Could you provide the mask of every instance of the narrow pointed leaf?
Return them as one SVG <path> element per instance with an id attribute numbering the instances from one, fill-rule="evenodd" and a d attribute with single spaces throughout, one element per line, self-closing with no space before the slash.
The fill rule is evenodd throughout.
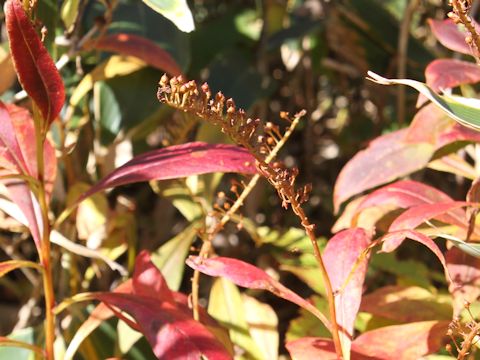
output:
<path id="1" fill-rule="evenodd" d="M 122 185 L 153 180 L 165 180 L 215 172 L 235 172 L 247 174 L 255 174 L 254 158 L 245 149 L 234 146 L 218 144 L 212 145 L 199 142 L 193 142 L 152 151 L 139 155 L 111 173 L 94 186 L 79 199 L 80 201 L 99 191 Z"/>
<path id="2" fill-rule="evenodd" d="M 341 329 L 340 338 L 342 345 L 342 351 L 346 359 L 349 359 L 354 324 L 361 302 L 363 285 L 367 268 L 368 258 L 364 258 L 358 265 L 357 260 L 368 246 L 371 239 L 371 235 L 361 228 L 353 228 L 338 233 L 333 238 L 329 240 L 323 254 L 325 265 L 334 291 L 340 290 L 348 279 L 346 287 L 335 297 L 335 302 L 337 322 Z M 352 272 L 354 270 L 353 275 L 349 278 Z M 356 269 L 352 268 L 356 265 Z"/>
<path id="3" fill-rule="evenodd" d="M 466 218 L 466 214 L 461 217 L 457 210 L 472 203 L 457 201 L 450 201 L 445 202 L 430 204 L 423 204 L 412 207 L 397 217 L 391 225 L 389 229 L 390 232 L 407 229 L 412 230 L 424 223 L 424 222 L 434 218 L 442 217 L 442 221 L 446 221 L 451 224 L 461 227 L 467 227 Z M 450 216 L 446 217 L 445 218 L 445 214 Z"/>
<path id="4" fill-rule="evenodd" d="M 37 264 L 30 261 L 22 260 L 10 260 L 8 261 L 0 262 L 0 277 L 1 277 L 14 270 L 19 268 L 26 267 L 41 269 L 41 267 Z"/>
<path id="5" fill-rule="evenodd" d="M 223 257 L 209 258 L 205 259 L 197 256 L 190 256 L 186 261 L 188 266 L 205 274 L 211 276 L 220 277 L 224 277 L 239 286 L 251 289 L 262 290 L 266 290 L 271 292 L 277 296 L 294 303 L 303 308 L 311 312 L 321 320 L 327 328 L 330 328 L 330 323 L 318 310 L 307 301 L 271 277 L 263 270 L 255 266 L 237 259 Z"/>
<path id="6" fill-rule="evenodd" d="M 137 57 L 149 65 L 170 74 L 170 75 L 175 76 L 182 74 L 182 72 L 179 66 L 170 54 L 152 41 L 138 35 L 121 33 L 105 35 L 92 43 L 93 47 L 98 50 L 117 53 L 123 55 Z"/>
<path id="7" fill-rule="evenodd" d="M 45 121 L 49 124 L 56 118 L 62 107 L 65 99 L 65 94 L 63 82 L 53 60 L 42 43 L 32 24 L 28 18 L 24 10 L 21 2 L 17 0 L 7 0 L 4 5 L 5 19 L 12 57 L 20 81 L 24 89 L 35 102 L 39 108 Z"/>
<path id="8" fill-rule="evenodd" d="M 425 84 L 414 80 L 402 79 L 386 79 L 370 71 L 368 73 L 369 77 L 368 79 L 383 85 L 407 85 L 417 90 L 450 117 L 465 126 L 478 130 L 480 129 L 480 99 L 467 98 L 451 95 L 440 95 L 435 92 Z"/>

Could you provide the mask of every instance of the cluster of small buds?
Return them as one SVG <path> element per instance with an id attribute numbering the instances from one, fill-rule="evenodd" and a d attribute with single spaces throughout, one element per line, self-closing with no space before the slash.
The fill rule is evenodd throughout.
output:
<path id="1" fill-rule="evenodd" d="M 465 42 L 469 45 L 473 55 L 479 62 L 480 56 L 480 50 L 479 46 L 480 42 L 480 38 L 478 34 L 474 24 L 471 18 L 468 14 L 471 8 L 472 4 L 472 0 L 449 0 L 449 4 L 452 8 L 452 11 L 448 13 L 448 17 L 453 20 L 457 24 L 463 24 L 466 29 L 468 34 L 465 38 Z"/>
<path id="2" fill-rule="evenodd" d="M 209 86 L 205 83 L 200 87 L 193 81 L 185 81 L 182 76 L 170 78 L 164 74 L 160 80 L 157 96 L 160 101 L 178 109 L 195 115 L 217 126 L 237 144 L 244 147 L 255 157 L 257 166 L 259 170 L 275 188 L 282 200 L 282 205 L 286 208 L 295 201 L 296 206 L 308 200 L 308 195 L 311 190 L 310 185 L 297 189 L 295 187 L 295 181 L 298 175 L 298 168 L 288 169 L 281 162 L 269 158 L 274 148 L 284 137 L 278 126 L 271 122 L 262 125 L 260 119 L 254 119 L 247 117 L 245 111 L 237 108 L 233 99 L 228 99 L 220 92 L 213 96 Z M 279 115 L 284 121 L 293 122 L 288 113 L 283 112 Z M 217 206 L 225 209 L 229 202 Z M 302 112 L 294 116 L 301 117 L 306 113 Z"/>

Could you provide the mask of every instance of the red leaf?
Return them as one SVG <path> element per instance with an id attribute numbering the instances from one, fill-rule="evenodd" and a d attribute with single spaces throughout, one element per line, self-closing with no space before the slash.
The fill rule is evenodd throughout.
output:
<path id="1" fill-rule="evenodd" d="M 207 315 L 204 310 L 200 309 L 201 323 L 195 321 L 187 304 L 187 297 L 182 294 L 173 292 L 169 290 L 163 277 L 158 269 L 153 265 L 147 252 L 143 251 L 137 257 L 133 279 L 124 283 L 110 293 L 89 293 L 87 298 L 94 298 L 104 302 L 96 307 L 88 319 L 84 322 L 75 335 L 65 355 L 65 359 L 71 359 L 82 341 L 105 320 L 115 315 L 112 306 L 128 313 L 135 319 L 136 325 L 149 341 L 156 356 L 160 359 L 172 359 L 176 358 L 189 359 L 199 359 L 202 355 L 215 360 L 231 359 L 230 355 L 214 336 L 202 323 L 212 326 L 217 325 Z"/>
<path id="2" fill-rule="evenodd" d="M 444 114 L 438 107 L 433 104 L 429 104 L 421 109 L 415 116 L 408 129 L 405 139 L 406 142 L 416 143 L 421 142 L 428 142 L 435 145 L 435 150 L 438 150 L 445 146 L 459 141 L 480 142 L 480 132 L 468 128 L 459 124 Z"/>
<path id="3" fill-rule="evenodd" d="M 408 229 L 414 229 L 425 222 L 433 218 L 437 218 L 441 217 L 443 221 L 461 227 L 467 227 L 466 219 L 466 215 L 460 215 L 457 210 L 470 204 L 467 202 L 453 201 L 439 203 L 418 205 L 407 210 L 395 219 L 389 229 L 390 232 Z"/>
<path id="4" fill-rule="evenodd" d="M 354 228 L 340 232 L 328 241 L 327 245 L 323 253 L 323 257 L 327 271 L 329 275 L 333 290 L 340 290 L 351 273 L 353 268 L 359 257 L 369 244 L 371 237 L 364 229 L 358 228 Z M 361 302 L 363 285 L 367 268 L 368 259 L 366 258 L 358 264 L 352 275 L 348 280 L 348 284 L 340 293 L 335 296 L 336 318 L 339 325 L 342 330 L 340 334 L 343 352 L 346 353 L 350 351 L 351 341 L 353 333 L 354 324 Z"/>
<path id="5" fill-rule="evenodd" d="M 0 175 L 26 175 L 38 179 L 37 170 L 35 132 L 33 121 L 27 110 L 13 105 L 5 105 L 0 102 L 0 166 L 5 169 L 0 170 Z M 2 181 L 7 187 L 10 198 L 20 209 L 26 218 L 30 231 L 38 249 L 40 245 L 40 236 L 42 228 L 42 222 L 38 202 L 24 181 L 17 179 L 9 179 Z M 45 163 L 45 177 L 47 196 L 51 193 L 56 175 L 57 163 L 54 149 L 48 140 L 45 143 L 44 155 Z"/>
<path id="6" fill-rule="evenodd" d="M 460 30 L 458 26 L 451 19 L 439 20 L 429 19 L 428 22 L 434 35 L 439 41 L 443 45 L 449 49 L 458 52 L 469 55 L 473 55 L 472 54 L 470 47 L 465 41 L 467 33 Z M 480 28 L 476 22 L 474 22 L 475 27 L 478 31 Z"/>
<path id="7" fill-rule="evenodd" d="M 142 332 L 150 343 L 153 351 L 158 359 L 188 359 L 195 360 L 204 357 L 214 360 L 232 359 L 227 351 L 203 325 L 176 308 L 170 302 L 162 302 L 158 299 L 131 294 L 111 293 L 96 293 L 95 298 L 116 307 L 128 313 L 134 318 Z"/>
<path id="8" fill-rule="evenodd" d="M 369 207 L 387 204 L 393 204 L 401 208 L 406 208 L 423 204 L 431 204 L 441 202 L 453 201 L 448 195 L 435 188 L 416 181 L 408 180 L 403 180 L 383 187 L 366 196 L 364 200 L 359 205 L 356 211 L 359 212 Z"/>
<path id="9" fill-rule="evenodd" d="M 459 86 L 463 84 L 474 84 L 480 81 L 480 67 L 476 64 L 455 59 L 437 59 L 430 63 L 425 70 L 426 82 L 433 90 L 439 92 L 439 91 Z"/>
<path id="10" fill-rule="evenodd" d="M 151 261 L 149 253 L 145 251 L 143 251 L 138 254 L 135 264 L 135 268 L 133 276 L 133 290 L 137 295 L 148 296 L 172 303 L 174 303 L 172 292 L 169 288 L 164 278 L 160 274 L 158 269 Z"/>
<path id="11" fill-rule="evenodd" d="M 335 351 L 335 347 L 333 342 L 331 339 L 321 338 L 308 337 L 304 337 L 287 343 L 286 347 L 290 354 L 292 359 L 297 360 L 311 360 L 315 359 L 330 360 L 337 360 L 338 358 Z"/>
<path id="12" fill-rule="evenodd" d="M 457 248 L 452 247 L 446 254 L 447 267 L 454 282 L 455 283 L 449 284 L 449 290 L 453 297 L 454 316 L 460 315 L 460 312 L 464 310 L 464 301 L 475 302 L 480 295 L 480 259 L 471 256 Z"/>
<path id="13" fill-rule="evenodd" d="M 20 82 L 27 93 L 35 102 L 39 108 L 45 121 L 49 124 L 56 118 L 62 107 L 65 99 L 65 95 L 63 83 L 55 64 L 42 43 L 32 24 L 28 18 L 19 0 L 6 0 L 4 7 L 6 27 L 9 39 L 11 52 L 14 63 Z"/>
<path id="14" fill-rule="evenodd" d="M 331 328 L 329 322 L 313 305 L 271 277 L 264 271 L 257 267 L 237 259 L 222 257 L 209 258 L 205 259 L 198 256 L 190 256 L 186 261 L 187 265 L 194 269 L 199 271 L 207 275 L 217 277 L 224 277 L 239 286 L 251 289 L 266 290 L 311 312 L 321 320 L 325 324 L 327 328 Z"/>
<path id="15" fill-rule="evenodd" d="M 337 179 L 334 190 L 334 200 L 335 212 L 338 212 L 340 205 L 349 198 L 364 191 L 389 182 L 423 168 L 427 165 L 434 151 L 433 145 L 426 143 L 409 143 L 404 140 L 407 129 L 403 129 L 382 136 L 372 141 L 366 150 L 361 151 L 354 156 L 345 166 L 342 170 Z"/>
<path id="16" fill-rule="evenodd" d="M 401 230 L 399 231 L 391 232 L 387 234 L 381 238 L 382 244 L 382 252 L 391 252 L 395 250 L 402 244 L 404 240 L 408 238 L 412 240 L 416 241 L 424 245 L 430 249 L 437 257 L 440 261 L 444 268 L 445 274 L 447 278 L 450 282 L 454 282 L 453 281 L 448 271 L 445 258 L 443 254 L 434 241 L 427 236 L 421 233 L 411 230 Z"/>
<path id="17" fill-rule="evenodd" d="M 119 33 L 104 36 L 99 39 L 92 42 L 93 47 L 98 50 L 117 53 L 136 57 L 142 60 L 149 65 L 158 69 L 166 72 L 173 76 L 181 75 L 182 71 L 176 62 L 169 53 L 150 40 L 134 34 Z"/>
<path id="18" fill-rule="evenodd" d="M 212 145 L 200 142 L 193 142 L 152 151 L 139 155 L 108 175 L 82 195 L 78 202 L 98 192 L 112 187 L 144 181 L 172 179 L 215 172 L 236 172 L 248 174 L 252 174 L 256 172 L 254 157 L 244 149 L 232 145 L 216 144 Z"/>
<path id="19" fill-rule="evenodd" d="M 448 327 L 449 321 L 428 321 L 424 322 L 420 322 L 384 327 L 361 334 L 353 343 L 353 349 L 362 355 L 358 357 L 352 357 L 352 360 L 368 359 L 387 360 L 395 359 L 398 360 L 404 360 L 419 359 L 426 355 L 438 351 L 444 344 L 445 335 Z"/>
<path id="20" fill-rule="evenodd" d="M 427 321 L 384 327 L 366 332 L 359 336 L 352 344 L 352 349 L 351 360 L 405 360 L 418 359 L 425 355 L 433 353 L 437 351 L 444 345 L 445 334 L 447 330 L 449 321 Z M 286 346 L 294 360 L 309 360 L 313 359 L 332 360 L 337 360 L 333 343 L 331 339 L 306 337 L 286 343 Z"/>

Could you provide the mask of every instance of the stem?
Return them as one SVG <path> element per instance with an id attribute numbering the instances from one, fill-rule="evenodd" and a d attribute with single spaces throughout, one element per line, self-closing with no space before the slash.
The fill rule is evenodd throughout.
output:
<path id="1" fill-rule="evenodd" d="M 46 315 L 45 322 L 45 351 L 47 360 L 54 360 L 55 323 L 55 316 L 53 312 L 55 304 L 55 297 L 54 293 L 50 252 L 50 227 L 48 215 L 48 205 L 46 197 L 44 171 L 45 171 L 44 156 L 44 143 L 46 136 L 46 131 L 43 119 L 38 114 L 34 108 L 35 120 L 34 118 L 35 130 L 37 169 L 37 173 L 39 184 L 37 191 L 37 195 L 40 207 L 42 220 L 42 226 L 41 247 L 39 256 L 43 269 L 43 277 L 42 275 L 45 303 L 45 311 Z"/>
<path id="2" fill-rule="evenodd" d="M 329 307 L 330 319 L 332 328 L 331 331 L 338 359 L 343 359 L 342 348 L 339 333 L 340 330 L 336 318 L 335 297 L 329 276 L 322 257 L 314 231 L 314 226 L 309 221 L 299 203 L 292 197 L 291 202 L 292 208 L 297 216 L 301 219 L 301 223 L 312 244 L 314 255 L 321 271 L 325 287 Z"/>

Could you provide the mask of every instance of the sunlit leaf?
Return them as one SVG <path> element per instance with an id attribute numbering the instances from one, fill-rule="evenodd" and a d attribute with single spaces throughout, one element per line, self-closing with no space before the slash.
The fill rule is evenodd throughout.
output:
<path id="1" fill-rule="evenodd" d="M 359 152 L 347 163 L 340 173 L 335 184 L 334 193 L 334 199 L 335 211 L 338 212 L 340 205 L 351 197 L 364 191 L 389 182 L 398 178 L 409 174 L 425 167 L 430 159 L 434 152 L 434 147 L 430 144 L 426 142 L 416 143 L 409 143 L 404 140 L 407 133 L 408 129 L 402 129 L 382 136 L 372 141 L 367 149 Z"/>
<path id="2" fill-rule="evenodd" d="M 353 228 L 338 233 L 328 241 L 327 245 L 322 255 L 330 280 L 332 287 L 334 291 L 341 291 L 335 297 L 336 316 L 337 323 L 342 331 L 340 331 L 340 340 L 342 344 L 342 349 L 345 359 L 349 359 L 350 350 L 353 333 L 355 319 L 360 306 L 363 286 L 369 259 L 365 258 L 357 264 L 357 260 L 368 246 L 371 239 L 371 234 L 360 228 Z M 348 281 L 347 285 L 343 288 L 346 281 Z M 352 268 L 356 265 L 356 269 Z"/>
<path id="3" fill-rule="evenodd" d="M 395 85 L 397 84 L 410 86 L 418 91 L 454 120 L 465 126 L 478 130 L 480 129 L 480 100 L 472 98 L 465 98 L 460 96 L 450 95 L 440 95 L 436 93 L 429 87 L 423 83 L 414 80 L 402 79 L 386 79 L 370 71 L 368 73 L 369 79 L 383 85 Z"/>
<path id="4" fill-rule="evenodd" d="M 103 51 L 112 52 L 127 56 L 133 56 L 140 59 L 149 65 L 153 67 L 168 73 L 173 76 L 180 75 L 182 72 L 179 66 L 169 53 L 154 42 L 143 37 L 134 34 L 120 33 L 115 34 L 109 34 L 93 41 L 92 45 L 95 49 Z"/>
<path id="5" fill-rule="evenodd" d="M 235 284 L 224 278 L 219 278 L 214 281 L 210 292 L 209 299 L 208 313 L 228 330 L 232 343 L 240 347 L 249 355 L 246 356 L 256 359 L 262 358 L 262 354 L 256 343 L 252 339 L 246 319 L 246 313 L 243 308 L 242 298 L 240 292 Z"/>
<path id="6" fill-rule="evenodd" d="M 62 107 L 65 100 L 65 93 L 62 79 L 53 61 L 40 39 L 33 25 L 30 21 L 23 8 L 22 3 L 16 0 L 9 0 L 5 2 L 4 7 L 6 26 L 9 39 L 11 52 L 15 67 L 20 81 L 24 89 L 35 102 L 39 108 L 45 121 L 49 124 L 56 118 Z"/>
<path id="7" fill-rule="evenodd" d="M 377 290 L 372 293 L 363 296 L 362 302 L 360 310 L 374 315 L 404 323 L 433 320 L 448 320 L 452 318 L 452 307 L 445 299 L 441 300 L 436 296 L 426 289 L 414 286 L 407 287 L 399 286 L 387 286 Z"/>
<path id="8" fill-rule="evenodd" d="M 180 287 L 185 267 L 184 263 L 186 258 L 187 257 L 192 243 L 196 237 L 199 225 L 198 221 L 193 223 L 173 238 L 169 240 L 152 254 L 152 261 L 161 271 L 167 282 L 169 288 L 175 291 L 177 291 Z"/>
<path id="9" fill-rule="evenodd" d="M 480 68 L 477 64 L 454 59 L 437 59 L 430 63 L 425 70 L 426 84 L 431 87 L 435 91 L 440 91 L 459 86 L 463 84 L 474 84 L 480 81 Z"/>
<path id="10" fill-rule="evenodd" d="M 314 307 L 307 301 L 274 279 L 261 269 L 245 262 L 236 259 L 223 257 L 209 258 L 205 259 L 197 256 L 190 256 L 186 261 L 187 265 L 194 269 L 211 276 L 224 277 L 239 286 L 251 289 L 264 290 L 270 291 L 277 296 L 294 303 L 303 308 L 311 312 L 325 324 L 329 328 L 330 326 L 328 320 Z"/>
<path id="11" fill-rule="evenodd" d="M 139 70 L 145 67 L 146 63 L 135 57 L 125 56 L 113 55 L 104 62 L 100 64 L 90 73 L 83 77 L 82 81 L 77 86 L 70 97 L 69 104 L 72 106 L 76 106 L 85 95 L 92 89 L 95 82 L 129 74 Z"/>
<path id="12" fill-rule="evenodd" d="M 154 10 L 161 14 L 174 23 L 180 30 L 185 32 L 189 32 L 194 31 L 195 27 L 192 14 L 187 4 L 186 0 L 143 0 L 143 2 Z"/>
<path id="13" fill-rule="evenodd" d="M 274 310 L 267 304 L 263 303 L 252 297 L 245 294 L 242 294 L 243 307 L 245 311 L 246 320 L 249 327 L 250 334 L 262 353 L 264 359 L 277 359 L 279 346 L 278 319 Z"/>
<path id="14" fill-rule="evenodd" d="M 80 0 L 67 0 L 63 2 L 60 13 L 61 15 L 61 19 L 62 19 L 67 30 L 70 30 L 71 27 L 74 23 L 79 13 L 79 6 Z"/>

